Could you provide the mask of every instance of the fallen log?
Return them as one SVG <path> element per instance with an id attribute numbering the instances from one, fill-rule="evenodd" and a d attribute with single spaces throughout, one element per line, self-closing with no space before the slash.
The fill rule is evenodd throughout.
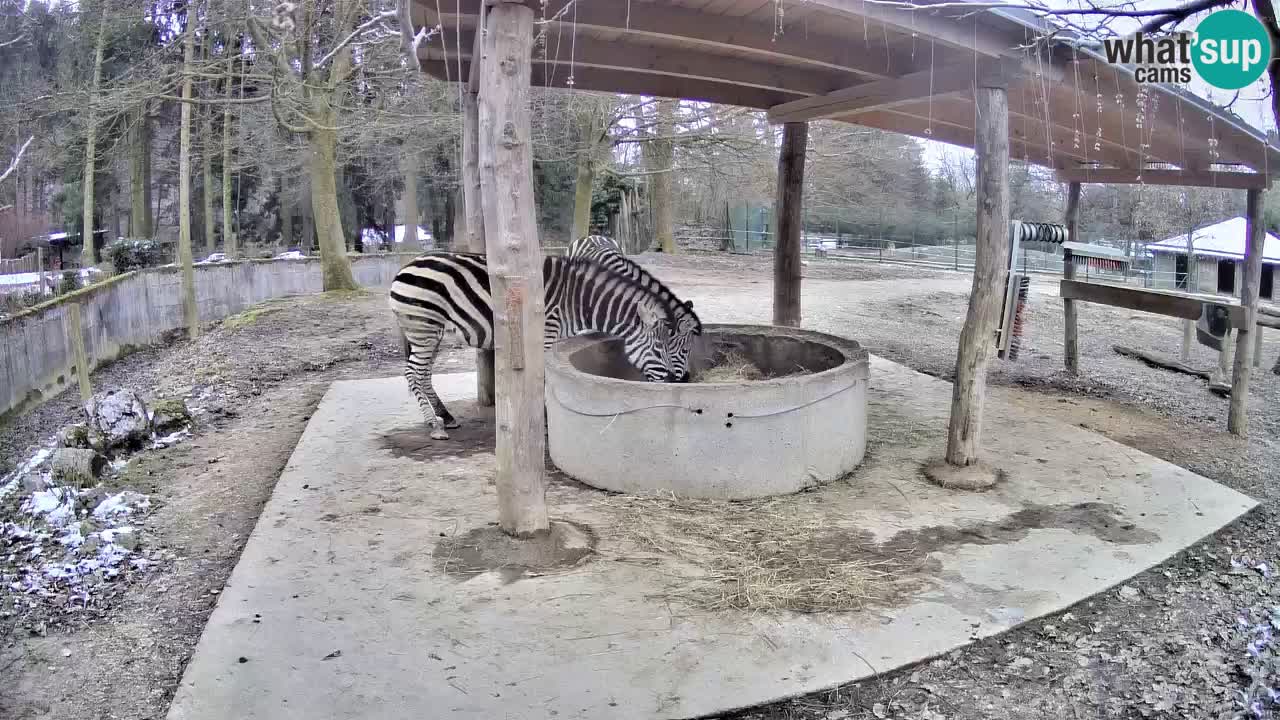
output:
<path id="1" fill-rule="evenodd" d="M 93 449 L 59 448 L 53 455 L 51 461 L 51 469 L 54 477 L 66 483 L 81 487 L 90 487 L 96 484 L 107 464 L 106 458 Z"/>
<path id="2" fill-rule="evenodd" d="M 1175 359 L 1146 351 L 1115 344 L 1113 350 L 1123 356 L 1133 357 L 1151 366 L 1191 375 L 1207 380 L 1211 378 L 1211 371 L 1198 369 Z"/>

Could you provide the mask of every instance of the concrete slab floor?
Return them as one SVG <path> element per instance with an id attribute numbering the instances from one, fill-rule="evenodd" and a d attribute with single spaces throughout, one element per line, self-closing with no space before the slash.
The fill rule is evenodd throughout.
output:
<path id="1" fill-rule="evenodd" d="M 396 718 L 522 719 L 683 718 L 712 714 L 818 690 L 920 661 L 1072 605 L 1159 562 L 1251 509 L 1255 502 L 1212 481 L 1079 428 L 1036 417 L 1034 406 L 987 402 L 986 456 L 1009 474 L 1005 482 L 982 494 L 943 490 L 920 478 L 920 464 L 942 452 L 951 385 L 874 357 L 868 399 L 869 453 L 863 465 L 845 480 L 777 501 L 887 547 L 914 547 L 922 559 L 920 580 L 896 602 L 845 613 L 706 611 L 689 607 L 669 592 L 683 572 L 652 549 L 627 546 L 599 503 L 603 493 L 568 482 L 555 482 L 547 493 L 553 516 L 592 528 L 598 553 L 561 571 L 533 576 L 506 568 L 464 575 L 452 571 L 438 548 L 495 520 L 491 416 L 474 406 L 474 374 L 437 375 L 440 393 L 465 423 L 448 444 L 430 442 L 402 378 L 334 383 L 310 421 L 213 614 L 171 706 L 169 720 Z"/>

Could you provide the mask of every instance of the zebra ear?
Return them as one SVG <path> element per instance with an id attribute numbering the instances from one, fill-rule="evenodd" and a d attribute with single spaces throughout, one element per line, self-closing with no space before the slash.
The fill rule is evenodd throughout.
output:
<path id="1" fill-rule="evenodd" d="M 684 306 L 689 309 L 693 309 L 693 302 L 692 300 L 688 300 L 684 302 Z"/>

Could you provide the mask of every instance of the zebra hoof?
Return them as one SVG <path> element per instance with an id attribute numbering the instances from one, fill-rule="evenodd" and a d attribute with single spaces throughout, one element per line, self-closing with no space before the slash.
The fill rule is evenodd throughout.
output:
<path id="1" fill-rule="evenodd" d="M 439 440 L 446 440 L 450 439 L 449 434 L 442 429 L 438 428 L 431 429 L 429 434 L 432 439 Z"/>

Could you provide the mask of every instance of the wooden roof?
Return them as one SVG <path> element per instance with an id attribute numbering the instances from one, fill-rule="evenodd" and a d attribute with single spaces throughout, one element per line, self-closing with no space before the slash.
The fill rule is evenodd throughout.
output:
<path id="1" fill-rule="evenodd" d="M 1063 170 L 1085 167 L 1140 168 L 1155 166 L 1189 171 L 1242 169 L 1269 174 L 1280 169 L 1280 148 L 1267 142 L 1265 134 L 1188 92 L 1164 86 L 1138 86 L 1129 70 L 1111 66 L 1096 52 L 1082 48 L 1061 32 L 1045 41 L 1045 24 L 1031 14 L 955 6 L 913 11 L 856 0 L 548 0 L 545 8 L 535 2 L 535 32 L 543 36 L 534 49 L 533 83 L 546 86 L 700 100 L 767 110 L 774 122 L 828 118 L 973 148 L 975 121 L 973 90 L 977 76 L 998 73 L 1009 79 L 1011 154 L 1016 158 Z M 468 77 L 480 0 L 415 0 L 414 19 L 422 25 L 443 25 L 443 32 L 420 49 L 424 70 L 447 81 Z"/>

